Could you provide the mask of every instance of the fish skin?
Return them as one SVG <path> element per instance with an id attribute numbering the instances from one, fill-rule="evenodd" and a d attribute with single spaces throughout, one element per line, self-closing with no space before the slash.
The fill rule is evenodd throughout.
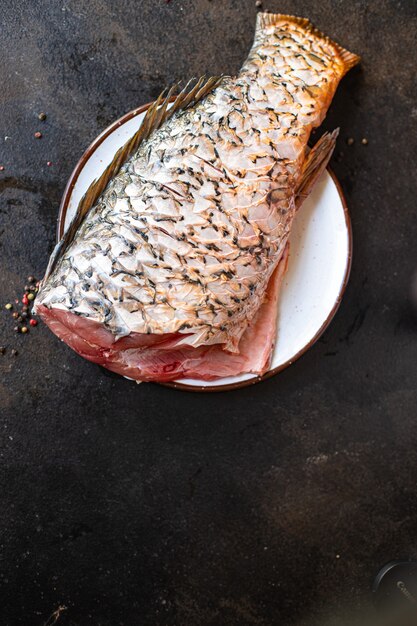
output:
<path id="1" fill-rule="evenodd" d="M 245 330 L 239 343 L 239 353 L 232 354 L 223 350 L 221 344 L 203 345 L 198 347 L 179 345 L 179 334 L 169 335 L 138 335 L 132 334 L 115 342 L 113 335 L 102 326 L 94 329 L 94 323 L 65 312 L 40 307 L 42 316 L 56 335 L 78 353 L 85 358 L 125 377 L 143 382 L 157 381 L 166 382 L 187 378 L 211 381 L 250 372 L 261 376 L 266 373 L 270 364 L 271 352 L 275 340 L 279 293 L 287 267 L 289 244 L 286 248 L 269 282 L 264 301 Z"/>
<path id="2" fill-rule="evenodd" d="M 308 140 L 312 129 L 320 125 L 342 76 L 358 59 L 329 40 L 303 19 L 259 13 L 254 44 L 238 77 L 226 77 L 215 90 L 194 106 L 178 112 L 141 144 L 135 155 L 126 162 L 88 214 L 52 274 L 41 286 L 35 305 L 65 310 L 101 323 L 119 339 L 132 333 L 157 334 L 183 333 L 183 345 L 222 344 L 227 351 L 238 352 L 240 338 L 262 303 L 269 280 L 285 249 L 296 210 L 295 191 L 300 183 Z"/>

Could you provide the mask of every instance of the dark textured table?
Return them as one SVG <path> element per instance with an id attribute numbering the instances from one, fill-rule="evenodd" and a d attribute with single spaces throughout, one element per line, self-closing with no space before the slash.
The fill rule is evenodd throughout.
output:
<path id="1" fill-rule="evenodd" d="M 354 259 L 350 283 L 339 311 L 323 338 L 293 366 L 276 377 L 254 387 L 228 393 L 204 395 L 181 392 L 151 384 L 136 385 L 81 359 L 41 325 L 26 336 L 14 335 L 9 312 L 1 311 L 0 343 L 7 351 L 0 358 L 0 529 L 0 625 L 102 625 L 316 625 L 348 623 L 351 612 L 367 610 L 371 581 L 380 566 L 393 558 L 417 556 L 417 367 L 417 325 L 408 301 L 409 284 L 417 264 L 417 226 L 415 192 L 417 97 L 415 73 L 417 13 L 415 1 L 267 0 L 264 8 L 305 15 L 341 44 L 362 55 L 363 64 L 344 79 L 323 127 L 342 127 L 333 167 L 340 180 L 350 206 L 354 236 Z M 0 304 L 19 296 L 29 273 L 41 276 L 54 243 L 57 209 L 67 179 L 85 147 L 110 123 L 129 110 L 154 98 L 166 84 L 195 75 L 237 71 L 251 44 L 256 13 L 255 0 L 63 0 L 29 0 L 2 4 L 0 84 L 0 255 Z M 39 122 L 38 112 L 46 111 L 48 120 Z"/>

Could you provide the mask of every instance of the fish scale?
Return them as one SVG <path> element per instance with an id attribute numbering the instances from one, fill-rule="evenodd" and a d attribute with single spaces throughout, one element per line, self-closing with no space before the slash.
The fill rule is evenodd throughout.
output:
<path id="1" fill-rule="evenodd" d="M 194 346 L 220 344 L 228 351 L 237 351 L 240 338 L 262 303 L 271 274 L 277 266 L 286 247 L 296 209 L 296 190 L 301 181 L 310 131 L 321 123 L 340 78 L 359 59 L 325 37 L 305 19 L 259 13 L 254 43 L 247 60 L 237 78 L 225 77 L 215 89 L 187 108 L 177 111 L 147 138 L 121 168 L 90 210 L 38 295 L 37 305 L 67 310 L 103 324 L 117 339 L 135 333 L 167 334 L 184 333 L 183 344 Z M 88 282 L 80 280 L 88 269 Z"/>

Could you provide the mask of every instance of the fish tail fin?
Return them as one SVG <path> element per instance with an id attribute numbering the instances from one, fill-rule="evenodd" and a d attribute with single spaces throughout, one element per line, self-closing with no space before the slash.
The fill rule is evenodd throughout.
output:
<path id="1" fill-rule="evenodd" d="M 334 55 L 338 58 L 340 65 L 340 78 L 345 74 L 353 67 L 360 62 L 360 57 L 344 48 L 324 34 L 311 23 L 309 19 L 290 15 L 280 14 L 258 13 L 257 24 L 257 31 L 263 31 L 269 27 L 273 27 L 290 25 L 294 25 L 298 27 L 309 37 L 318 39 L 333 51 Z"/>
<path id="2" fill-rule="evenodd" d="M 326 167 L 334 150 L 338 134 L 340 133 L 338 128 L 330 133 L 325 133 L 310 151 L 307 156 L 304 162 L 300 180 L 295 191 L 295 196 L 296 208 L 298 209 L 311 192 L 315 184 Z"/>

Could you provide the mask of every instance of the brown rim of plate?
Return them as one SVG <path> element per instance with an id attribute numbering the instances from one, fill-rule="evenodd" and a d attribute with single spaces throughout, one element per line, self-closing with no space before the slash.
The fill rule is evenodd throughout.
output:
<path id="1" fill-rule="evenodd" d="M 247 380 L 215 386 L 194 385 L 178 382 L 157 383 L 176 389 L 195 392 L 217 392 L 233 390 L 252 385 L 267 379 L 279 373 L 294 363 L 317 341 L 328 327 L 339 307 L 349 279 L 352 262 L 352 226 L 345 197 L 340 184 L 332 170 L 327 168 L 329 174 L 335 184 L 342 203 L 348 235 L 348 255 L 344 278 L 338 296 L 332 309 L 320 328 L 311 340 L 293 357 L 279 366 L 270 370 L 261 376 L 256 376 Z M 149 102 L 127 113 L 108 127 L 91 143 L 78 162 L 69 179 L 65 188 L 59 209 L 57 224 L 57 240 L 59 241 L 63 234 L 65 219 L 72 191 L 84 166 L 94 152 L 109 135 L 125 123 L 148 109 L 153 102 Z"/>

